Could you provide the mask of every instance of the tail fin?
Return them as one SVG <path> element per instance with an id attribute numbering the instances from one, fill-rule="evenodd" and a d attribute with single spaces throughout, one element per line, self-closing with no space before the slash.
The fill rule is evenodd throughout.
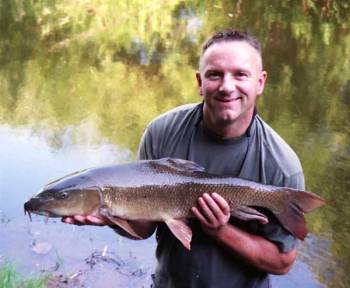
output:
<path id="1" fill-rule="evenodd" d="M 313 193 L 286 188 L 283 188 L 277 192 L 281 192 L 288 197 L 282 198 L 286 199 L 284 209 L 280 212 L 275 214 L 276 217 L 282 225 L 284 227 L 292 234 L 299 239 L 303 241 L 307 233 L 307 229 L 304 214 L 313 210 L 326 204 L 325 199 Z"/>

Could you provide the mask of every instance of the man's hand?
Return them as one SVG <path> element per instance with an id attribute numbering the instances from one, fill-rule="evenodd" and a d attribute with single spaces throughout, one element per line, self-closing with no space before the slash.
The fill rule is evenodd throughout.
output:
<path id="1" fill-rule="evenodd" d="M 289 271 L 296 258 L 296 248 L 286 253 L 282 253 L 274 243 L 260 236 L 256 235 L 250 234 L 228 223 L 230 216 L 230 210 L 227 201 L 216 193 L 210 194 L 204 194 L 198 200 L 198 207 L 192 207 L 192 211 L 201 223 L 203 231 L 212 237 L 234 254 L 250 264 L 269 273 L 283 275 Z"/>
<path id="2" fill-rule="evenodd" d="M 62 222 L 70 224 L 81 225 L 88 225 L 105 226 L 107 225 L 114 229 L 119 235 L 132 239 L 140 239 L 130 235 L 122 226 L 121 228 L 113 222 L 103 216 L 99 215 L 77 215 L 69 217 L 63 217 Z M 140 221 L 128 221 L 128 225 L 130 225 L 137 235 L 144 239 L 150 237 L 154 232 L 158 223 L 152 222 L 138 220 Z"/>
<path id="3" fill-rule="evenodd" d="M 214 234 L 218 230 L 227 224 L 230 218 L 230 210 L 229 205 L 226 200 L 216 193 L 209 194 L 205 193 L 198 200 L 198 207 L 192 207 L 192 211 L 197 218 L 198 218 L 201 223 L 203 229 L 206 233 L 210 234 Z"/>
<path id="4" fill-rule="evenodd" d="M 70 224 L 81 225 L 93 225 L 100 226 L 111 225 L 115 225 L 111 221 L 104 217 L 100 215 L 77 215 L 69 217 L 64 217 L 62 218 L 62 222 Z"/>

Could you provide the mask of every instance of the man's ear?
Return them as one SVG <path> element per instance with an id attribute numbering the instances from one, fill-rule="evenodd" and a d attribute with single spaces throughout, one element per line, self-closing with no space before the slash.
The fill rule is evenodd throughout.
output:
<path id="1" fill-rule="evenodd" d="M 202 89 L 202 83 L 201 76 L 199 71 L 197 71 L 196 74 L 197 84 L 199 89 L 199 93 L 202 97 L 203 96 Z"/>
<path id="2" fill-rule="evenodd" d="M 258 83 L 259 86 L 258 87 L 257 95 L 261 95 L 263 92 L 265 85 L 265 84 L 267 77 L 267 73 L 266 71 L 262 71 L 259 78 Z"/>

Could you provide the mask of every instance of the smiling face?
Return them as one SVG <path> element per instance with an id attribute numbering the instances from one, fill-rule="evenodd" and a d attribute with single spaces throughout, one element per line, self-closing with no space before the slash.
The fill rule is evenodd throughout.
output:
<path id="1" fill-rule="evenodd" d="M 243 41 L 223 41 L 214 44 L 207 49 L 202 56 L 200 64 L 200 69 L 197 75 L 197 79 L 201 94 L 204 99 L 204 120 L 209 129 L 223 137 L 234 137 L 242 135 L 248 127 L 252 117 L 257 97 L 263 92 L 265 82 L 267 74 L 262 69 L 261 59 L 259 53 L 249 44 Z"/>

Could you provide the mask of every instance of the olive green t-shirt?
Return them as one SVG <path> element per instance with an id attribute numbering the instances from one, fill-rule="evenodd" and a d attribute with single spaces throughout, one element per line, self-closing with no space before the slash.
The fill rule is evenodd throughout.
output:
<path id="1" fill-rule="evenodd" d="M 207 129 L 202 120 L 202 104 L 189 104 L 174 109 L 158 117 L 149 124 L 140 143 L 139 154 L 139 159 L 157 159 L 165 157 L 179 158 L 193 161 L 204 167 L 207 172 L 242 178 L 271 185 L 304 189 L 304 179 L 302 169 L 298 158 L 291 148 L 259 116 L 255 114 L 248 129 L 245 134 L 237 138 L 221 139 Z M 193 233 L 191 245 L 191 251 L 187 251 L 163 223 L 157 227 L 157 240 L 158 244 L 156 252 L 158 263 L 154 277 L 154 287 L 213 287 L 217 288 L 224 287 L 240 288 L 259 287 L 270 287 L 270 282 L 267 273 L 244 263 L 218 244 L 201 230 L 199 222 L 194 218 L 190 223 Z M 277 221 L 269 211 L 264 211 L 269 217 L 269 223 L 264 225 L 256 221 L 241 221 L 232 217 L 229 222 L 248 232 L 262 236 L 276 244 L 281 252 L 287 252 L 295 247 L 296 240 L 292 235 L 279 225 Z"/>

